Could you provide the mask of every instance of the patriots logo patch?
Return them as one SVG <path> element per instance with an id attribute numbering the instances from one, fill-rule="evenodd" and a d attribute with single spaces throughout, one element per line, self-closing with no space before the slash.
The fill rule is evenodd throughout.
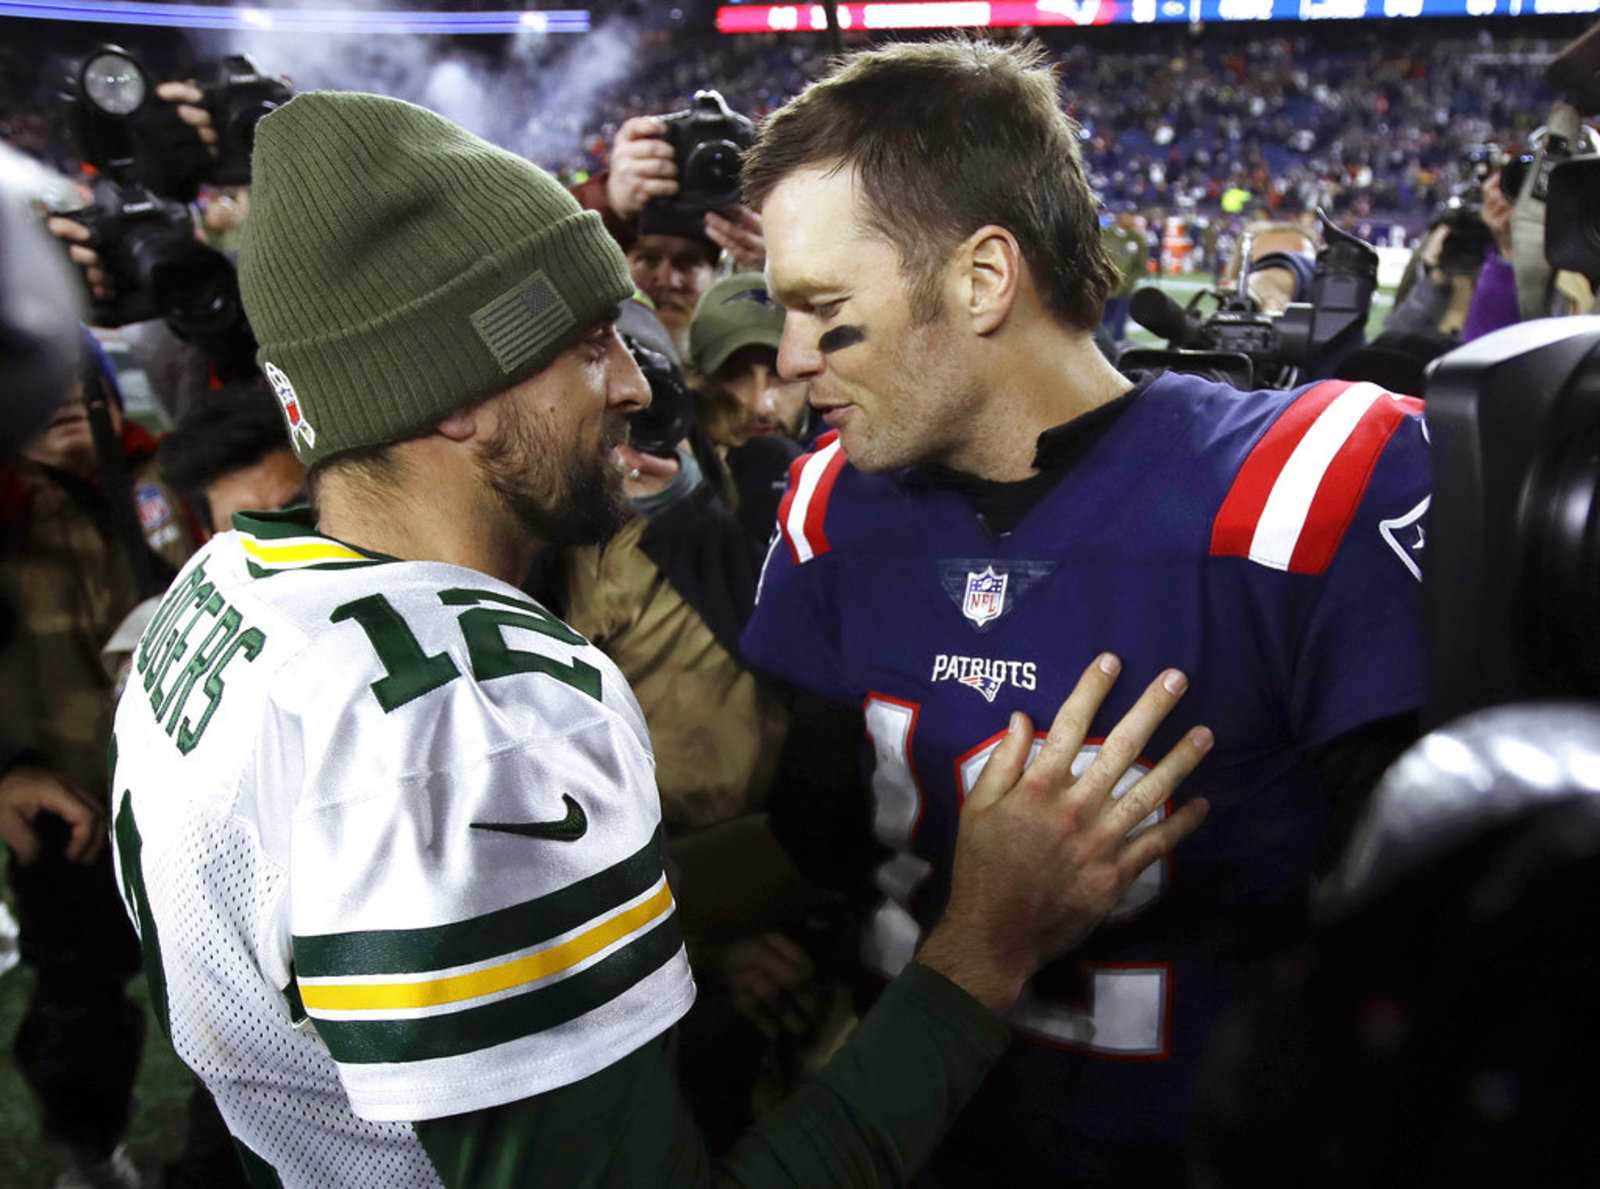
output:
<path id="1" fill-rule="evenodd" d="M 1001 690 L 1009 685 L 1025 691 L 1037 689 L 1037 666 L 1035 662 L 945 654 L 935 656 L 929 682 L 954 681 L 982 695 L 987 702 L 993 703 Z"/>
<path id="2" fill-rule="evenodd" d="M 971 675 L 958 678 L 959 683 L 973 689 L 982 694 L 986 701 L 992 703 L 1004 683 L 1000 679 L 985 675 Z"/>
<path id="3" fill-rule="evenodd" d="M 722 304 L 731 304 L 735 302 L 751 302 L 766 306 L 774 304 L 767 290 L 761 287 L 753 287 L 731 294 L 723 299 Z"/>

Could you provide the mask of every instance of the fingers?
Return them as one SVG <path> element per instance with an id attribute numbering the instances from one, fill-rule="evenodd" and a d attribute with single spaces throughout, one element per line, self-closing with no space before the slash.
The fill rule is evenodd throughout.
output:
<path id="1" fill-rule="evenodd" d="M 805 949 L 788 937 L 780 933 L 769 933 L 764 936 L 765 944 L 773 953 L 789 985 L 800 983 L 810 979 L 814 973 L 814 965 L 810 956 Z"/>
<path id="2" fill-rule="evenodd" d="M 679 186 L 676 180 L 665 178 L 661 179 L 645 178 L 632 182 L 632 188 L 636 194 L 642 195 L 645 199 L 675 195 L 679 190 Z"/>
<path id="3" fill-rule="evenodd" d="M 1188 689 L 1188 678 L 1177 669 L 1169 669 L 1158 675 L 1107 736 L 1092 764 L 1074 784 L 1074 792 L 1086 798 L 1109 797 L 1119 780 L 1139 758 L 1155 731 Z"/>
<path id="4" fill-rule="evenodd" d="M 640 180 L 647 178 L 663 178 L 676 179 L 678 172 L 676 162 L 670 151 L 664 156 L 651 156 L 628 160 L 623 163 L 627 171 Z"/>
<path id="5" fill-rule="evenodd" d="M 168 80 L 157 85 L 156 92 L 157 97 L 173 103 L 198 105 L 204 102 L 203 93 L 193 81 Z"/>
<path id="6" fill-rule="evenodd" d="M 1214 741 L 1211 731 L 1204 726 L 1193 729 L 1152 769 L 1131 788 L 1115 800 L 1106 815 L 1105 828 L 1118 838 L 1125 837 L 1153 812 L 1170 798 L 1180 784 L 1191 774 L 1212 748 Z"/>
<path id="7" fill-rule="evenodd" d="M 1026 766 L 1034 735 L 1032 723 L 1025 714 L 1016 711 L 1011 717 L 1005 737 L 991 755 L 978 779 L 965 800 L 963 808 L 983 809 L 993 805 L 1017 784 Z"/>
<path id="8" fill-rule="evenodd" d="M 38 840 L 31 827 L 31 820 L 16 808 L 8 804 L 0 804 L 0 838 L 13 853 L 20 864 L 24 866 L 31 864 L 36 859 L 38 852 Z"/>
<path id="9" fill-rule="evenodd" d="M 65 853 L 69 860 L 76 863 L 89 862 L 98 851 L 100 815 L 83 800 L 59 786 L 43 785 L 36 787 L 30 818 L 40 811 L 51 813 L 66 821 L 71 831 Z"/>
<path id="10" fill-rule="evenodd" d="M 1062 704 L 1049 730 L 1045 744 L 1032 769 L 1041 780 L 1058 782 L 1063 788 L 1071 783 L 1070 773 L 1072 762 L 1081 749 L 1096 714 L 1121 672 L 1121 659 L 1111 653 L 1103 653 L 1086 668 L 1075 687 Z"/>
<path id="11" fill-rule="evenodd" d="M 725 214 L 709 213 L 705 216 L 704 224 L 707 235 L 712 241 L 732 254 L 741 269 L 758 270 L 765 266 L 765 243 L 759 217 L 741 208 L 734 208 Z"/>
<path id="12" fill-rule="evenodd" d="M 89 240 L 91 234 L 88 228 L 82 224 L 70 219 L 59 216 L 52 216 L 46 220 L 46 227 L 49 232 L 59 238 L 83 244 Z"/>
<path id="13" fill-rule="evenodd" d="M 1156 825 L 1141 831 L 1126 842 L 1116 861 L 1123 887 L 1127 887 L 1150 865 L 1172 853 L 1176 846 L 1203 822 L 1209 811 L 1209 804 L 1203 799 L 1196 799 Z"/>
<path id="14" fill-rule="evenodd" d="M 632 117 L 622 124 L 613 143 L 618 148 L 626 143 L 661 138 L 666 135 L 666 125 L 656 117 L 651 116 Z"/>

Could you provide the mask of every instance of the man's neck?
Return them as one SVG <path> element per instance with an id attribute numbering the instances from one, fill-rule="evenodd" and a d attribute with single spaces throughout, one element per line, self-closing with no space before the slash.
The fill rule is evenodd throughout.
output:
<path id="1" fill-rule="evenodd" d="M 1034 461 L 1040 433 L 1081 416 L 1121 396 L 1134 385 L 1109 363 L 1086 334 L 1044 333 L 1029 336 L 1022 348 L 1008 347 L 992 373 L 998 378 L 988 389 L 983 426 L 968 438 L 964 450 L 942 462 L 947 467 L 987 481 L 1014 482 L 1036 475 Z"/>
<path id="2" fill-rule="evenodd" d="M 422 494 L 403 490 L 381 499 L 337 487 L 330 492 L 325 484 L 317 509 L 317 530 L 324 535 L 366 551 L 380 553 L 403 560 L 443 562 L 475 570 L 514 585 L 522 583 L 532 565 L 538 546 L 507 524 L 509 518 L 495 509 L 472 506 L 444 490 Z"/>

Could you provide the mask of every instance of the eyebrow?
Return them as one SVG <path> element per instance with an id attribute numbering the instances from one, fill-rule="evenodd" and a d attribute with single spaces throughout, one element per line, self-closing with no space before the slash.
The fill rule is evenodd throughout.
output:
<path id="1" fill-rule="evenodd" d="M 817 293 L 841 288 L 838 282 L 828 282 L 815 277 L 801 275 L 788 280 L 786 283 L 770 283 L 769 293 L 782 304 L 786 306 L 803 300 Z"/>

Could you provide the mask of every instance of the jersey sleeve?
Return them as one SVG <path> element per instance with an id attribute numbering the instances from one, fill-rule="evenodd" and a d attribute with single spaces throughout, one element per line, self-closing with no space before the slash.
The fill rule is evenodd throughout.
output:
<path id="1" fill-rule="evenodd" d="M 795 460 L 758 585 L 755 608 L 740 642 L 745 662 L 822 697 L 838 701 L 855 701 L 842 661 L 837 583 L 839 558 L 830 535 L 830 507 L 835 483 L 847 463 L 835 435 L 825 435 L 816 451 Z"/>
<path id="2" fill-rule="evenodd" d="M 302 723 L 307 761 L 289 840 L 287 907 L 295 994 L 332 1058 L 355 1114 L 371 1120 L 421 1120 L 499 1105 L 556 1089 L 590 1076 L 664 1032 L 689 1009 L 694 991 L 662 862 L 658 801 L 649 751 L 629 722 L 602 702 L 541 672 L 479 682 L 467 674 L 387 710 L 366 692 L 370 670 L 332 677 L 342 711 Z"/>
<path id="3" fill-rule="evenodd" d="M 1421 607 L 1421 578 L 1431 480 L 1428 444 L 1419 402 L 1384 394 L 1376 408 L 1378 429 L 1392 419 L 1386 441 L 1369 461 L 1356 449 L 1353 458 L 1336 456 L 1325 481 L 1344 485 L 1348 513 L 1334 503 L 1321 523 L 1307 526 L 1321 536 L 1306 552 L 1327 551 L 1326 567 L 1312 587 L 1292 641 L 1289 712 L 1294 736 L 1303 747 L 1316 747 L 1369 722 L 1416 710 L 1424 702 L 1427 673 Z"/>

